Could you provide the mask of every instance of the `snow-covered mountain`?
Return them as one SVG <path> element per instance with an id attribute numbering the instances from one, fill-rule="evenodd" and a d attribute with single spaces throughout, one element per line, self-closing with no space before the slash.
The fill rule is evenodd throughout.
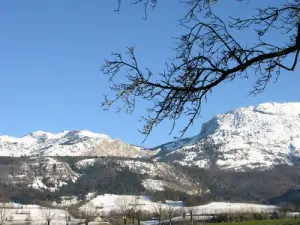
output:
<path id="1" fill-rule="evenodd" d="M 15 157 L 26 156 L 36 156 L 40 155 L 45 156 L 107 156 L 128 157 L 132 158 L 146 156 L 153 153 L 143 150 L 139 147 L 127 144 L 119 140 L 113 139 L 106 135 L 93 133 L 89 131 L 65 131 L 56 134 L 40 131 L 34 132 L 28 135 L 18 138 L 7 136 L 0 136 L 0 156 L 11 156 Z"/>
<path id="2" fill-rule="evenodd" d="M 35 132 L 20 138 L 5 136 L 0 136 L 0 191 L 11 198 L 19 200 L 25 196 L 28 201 L 33 198 L 43 198 L 45 191 L 53 197 L 74 195 L 82 197 L 86 194 L 91 192 L 123 194 L 141 194 L 145 193 L 158 198 L 168 198 L 183 193 L 193 196 L 187 201 L 191 201 L 197 197 L 212 200 L 255 201 L 259 202 L 264 201 L 285 199 L 291 192 L 298 191 L 300 183 L 300 103 L 269 103 L 241 108 L 216 116 L 202 126 L 200 133 L 196 136 L 164 144 L 152 149 L 148 150 L 116 140 L 102 134 L 97 134 L 87 131 L 66 131 L 56 134 L 44 132 Z M 175 163 L 187 166 L 183 167 Z M 201 168 L 211 168 L 206 170 Z"/>
<path id="3" fill-rule="evenodd" d="M 86 157 L 111 156 L 130 158 L 154 157 L 155 161 L 159 160 L 172 163 L 176 162 L 182 165 L 194 165 L 203 168 L 216 167 L 226 169 L 231 169 L 240 170 L 262 168 L 269 168 L 276 165 L 283 164 L 291 165 L 300 161 L 300 102 L 297 103 L 267 103 L 256 106 L 252 106 L 241 108 L 222 114 L 216 116 L 202 126 L 201 131 L 197 136 L 167 143 L 152 149 L 148 150 L 113 139 L 106 135 L 93 133 L 88 131 L 66 131 L 55 134 L 38 131 L 20 138 L 16 138 L 7 136 L 0 136 L 0 156 L 82 156 Z"/>
<path id="4" fill-rule="evenodd" d="M 253 106 L 236 109 L 227 113 L 218 115 L 213 118 L 202 126 L 200 134 L 194 137 L 168 143 L 159 147 L 158 159 L 177 162 L 183 165 L 195 165 L 206 168 L 211 167 L 215 167 L 227 169 L 236 169 L 240 170 L 258 168 L 268 168 L 275 165 L 284 164 L 292 165 L 300 160 L 300 103 L 265 103 L 255 107 Z"/>

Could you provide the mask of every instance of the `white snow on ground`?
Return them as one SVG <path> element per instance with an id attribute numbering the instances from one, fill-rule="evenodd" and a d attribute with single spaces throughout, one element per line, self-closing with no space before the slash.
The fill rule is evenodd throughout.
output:
<path id="1" fill-rule="evenodd" d="M 63 196 L 61 197 L 62 199 L 60 203 L 55 202 L 54 201 L 53 206 L 58 207 L 64 207 L 62 208 L 69 206 L 74 205 L 80 202 L 77 196 Z"/>
<path id="2" fill-rule="evenodd" d="M 111 212 L 119 210 L 118 206 L 119 202 L 126 202 L 130 203 L 134 202 L 137 197 L 139 199 L 138 204 L 142 207 L 140 208 L 144 211 L 154 212 L 154 207 L 157 207 L 157 205 L 162 203 L 157 203 L 153 202 L 148 198 L 150 197 L 143 196 L 123 195 L 104 194 L 106 195 L 100 195 L 91 200 L 86 204 L 79 209 L 83 210 L 87 207 L 94 207 L 92 208 L 97 209 L 102 213 L 107 215 Z M 168 208 L 166 204 L 162 204 L 163 209 L 164 208 Z"/>
<path id="3" fill-rule="evenodd" d="M 185 207 L 181 208 L 181 211 L 185 211 L 188 215 L 190 211 L 193 211 L 193 218 L 196 220 L 208 220 L 212 218 L 213 218 L 213 216 L 207 214 L 237 213 L 237 212 L 248 213 L 246 212 L 253 213 L 253 212 L 260 213 L 271 213 L 278 208 L 276 206 L 268 205 L 253 204 L 247 203 L 240 203 L 218 202 L 213 202 L 208 204 L 199 206 L 191 207 Z M 173 216 L 172 221 L 183 221 L 183 217 L 181 216 L 177 216 L 179 217 L 174 217 Z M 292 217 L 298 215 L 296 214 L 290 213 Z M 189 218 L 187 215 L 186 219 L 189 220 Z"/>
<path id="4" fill-rule="evenodd" d="M 134 201 L 132 200 L 136 197 L 132 195 L 118 195 L 106 194 L 104 195 L 100 195 L 90 200 L 89 203 L 93 206 L 99 208 L 103 208 L 104 211 L 116 210 L 117 207 L 116 204 L 120 198 L 124 198 L 128 200 L 129 201 Z M 150 202 L 148 198 L 142 197 L 141 200 L 141 202 Z"/>
<path id="5" fill-rule="evenodd" d="M 268 205 L 253 204 L 247 203 L 238 203 L 218 202 L 213 202 L 208 204 L 194 207 L 192 207 L 194 212 L 199 214 L 203 214 L 207 213 L 212 214 L 217 213 L 215 214 L 224 213 L 245 212 L 250 212 L 248 211 L 255 212 L 273 212 L 276 208 L 276 206 Z"/>
<path id="6" fill-rule="evenodd" d="M 163 210 L 168 210 L 171 206 L 175 212 L 180 212 L 193 210 L 194 215 L 205 214 L 233 213 L 236 212 L 273 212 L 276 208 L 275 206 L 261 205 L 257 204 L 239 203 L 214 202 L 204 205 L 192 207 L 183 207 L 182 202 L 174 201 L 166 201 L 166 203 L 151 202 L 149 198 L 145 196 L 119 195 L 106 194 L 104 195 L 99 195 L 92 199 L 79 209 L 83 211 L 85 207 L 90 207 L 89 210 L 93 210 L 104 215 L 108 215 L 112 212 L 118 211 L 118 203 L 121 201 L 127 201 L 129 205 L 133 203 L 136 198 L 139 199 L 138 204 L 142 211 L 146 211 L 150 213 L 154 213 L 156 208 L 157 210 L 160 206 Z M 47 212 L 54 213 L 54 218 L 51 224 L 62 225 L 66 223 L 65 221 L 66 215 L 69 215 L 64 209 L 49 209 L 43 208 L 37 205 L 23 205 L 14 203 L 4 204 L 8 209 L 7 220 L 13 224 L 24 224 L 26 220 L 31 222 L 34 225 L 39 225 L 44 223 L 43 213 Z M 146 225 L 151 225 L 155 224 L 155 221 L 146 221 L 142 223 Z M 71 217 L 71 219 L 74 223 L 76 220 Z M 73 199 L 75 202 L 75 198 L 73 195 Z M 63 205 L 59 206 L 63 208 Z"/>
<path id="7" fill-rule="evenodd" d="M 87 194 L 86 193 L 85 198 L 86 200 L 90 200 L 96 197 L 96 192 L 91 192 Z"/>
<path id="8" fill-rule="evenodd" d="M 86 204 L 81 207 L 92 207 L 99 210 L 105 214 L 108 214 L 113 211 L 118 211 L 118 202 L 123 201 L 133 203 L 135 198 L 139 198 L 139 203 L 141 210 L 151 212 L 155 212 L 155 208 L 159 207 L 160 204 L 163 210 L 167 210 L 170 206 L 174 207 L 174 210 L 185 211 L 193 210 L 195 214 L 216 214 L 223 213 L 246 212 L 252 211 L 259 212 L 273 212 L 276 208 L 276 206 L 245 203 L 238 203 L 218 202 L 214 202 L 204 205 L 192 207 L 183 207 L 181 202 L 174 201 L 167 201 L 164 203 L 152 202 L 148 197 L 144 196 L 118 195 L 107 194 L 103 195 L 99 195 L 91 200 Z"/>
<path id="9" fill-rule="evenodd" d="M 43 208 L 37 205 L 22 205 L 13 203 L 9 203 L 4 206 L 8 208 L 7 217 L 6 215 L 7 220 L 6 224 L 25 224 L 25 222 L 30 222 L 30 224 L 35 225 L 45 224 L 45 221 L 43 217 L 43 214 L 47 213 L 54 214 L 54 217 L 51 223 L 52 224 L 61 225 L 65 225 L 66 223 L 66 215 L 70 215 L 65 211 L 61 209 L 49 209 Z M 71 217 L 71 221 L 76 221 L 75 219 L 70 216 Z"/>

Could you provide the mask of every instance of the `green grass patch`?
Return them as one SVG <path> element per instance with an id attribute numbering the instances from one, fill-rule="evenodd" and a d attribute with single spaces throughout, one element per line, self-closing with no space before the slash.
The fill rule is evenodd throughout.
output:
<path id="1" fill-rule="evenodd" d="M 223 225 L 300 225 L 300 219 L 284 219 L 282 220 L 266 220 L 256 221 L 238 222 L 229 222 L 221 223 Z M 209 225 L 220 225 L 220 223 L 213 223 Z"/>

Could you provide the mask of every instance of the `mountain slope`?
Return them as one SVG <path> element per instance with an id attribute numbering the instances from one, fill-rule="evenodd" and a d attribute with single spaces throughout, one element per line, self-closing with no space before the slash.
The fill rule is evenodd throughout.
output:
<path id="1" fill-rule="evenodd" d="M 160 191 L 164 190 L 167 188 L 192 194 L 199 194 L 204 191 L 200 185 L 196 182 L 183 170 L 181 170 L 172 165 L 166 163 L 160 162 L 153 162 L 149 160 L 133 159 L 102 158 L 90 158 L 77 161 L 74 165 L 75 169 L 79 172 L 83 174 L 89 174 L 89 171 L 96 171 L 98 176 L 108 168 L 113 166 L 114 170 L 121 171 L 125 171 L 127 170 L 131 173 L 141 178 L 142 183 L 141 183 L 145 190 L 156 191 L 158 190 L 152 187 L 160 184 Z"/>
<path id="2" fill-rule="evenodd" d="M 205 168 L 216 167 L 226 169 L 236 169 L 241 170 L 259 168 L 268 168 L 276 165 L 285 164 L 292 165 L 299 161 L 300 153 L 300 103 L 286 103 L 282 104 L 276 103 L 268 103 L 255 106 L 241 108 L 222 114 L 216 116 L 202 126 L 200 134 L 192 138 L 177 141 L 160 146 L 159 151 L 157 155 L 159 160 L 177 162 L 183 165 L 194 165 Z"/>
<path id="3" fill-rule="evenodd" d="M 40 155 L 45 156 L 108 156 L 129 157 L 134 158 L 154 154 L 148 151 L 144 151 L 139 147 L 127 144 L 119 140 L 113 139 L 106 135 L 93 133 L 88 131 L 78 131 L 66 131 L 55 134 L 40 131 L 32 133 L 21 138 L 17 138 L 6 136 L 0 136 L 0 156 L 11 156 L 15 157 L 26 156 L 36 156 Z"/>
<path id="4" fill-rule="evenodd" d="M 0 193 L 5 193 L 4 189 L 9 187 L 10 194 L 6 193 L 6 197 L 21 191 L 21 194 L 32 192 L 47 192 L 56 197 L 73 194 L 77 196 L 81 196 L 91 192 L 112 193 L 135 193 L 163 191 L 167 189 L 190 194 L 200 194 L 206 191 L 205 187 L 196 182 L 181 168 L 161 162 L 154 162 L 141 159 L 131 159 L 111 157 L 97 157 L 93 158 L 79 157 L 0 157 Z M 153 188 L 153 183 L 160 183 L 161 186 L 159 190 Z"/>

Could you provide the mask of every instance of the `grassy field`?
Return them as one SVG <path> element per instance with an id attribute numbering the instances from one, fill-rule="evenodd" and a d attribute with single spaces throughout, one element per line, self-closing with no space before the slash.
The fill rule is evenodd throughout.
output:
<path id="1" fill-rule="evenodd" d="M 266 220 L 258 221 L 240 222 L 230 222 L 222 223 L 222 225 L 300 225 L 300 219 L 285 219 L 283 220 Z M 209 224 L 212 225 L 220 225 L 220 223 L 212 223 L 214 224 Z"/>

